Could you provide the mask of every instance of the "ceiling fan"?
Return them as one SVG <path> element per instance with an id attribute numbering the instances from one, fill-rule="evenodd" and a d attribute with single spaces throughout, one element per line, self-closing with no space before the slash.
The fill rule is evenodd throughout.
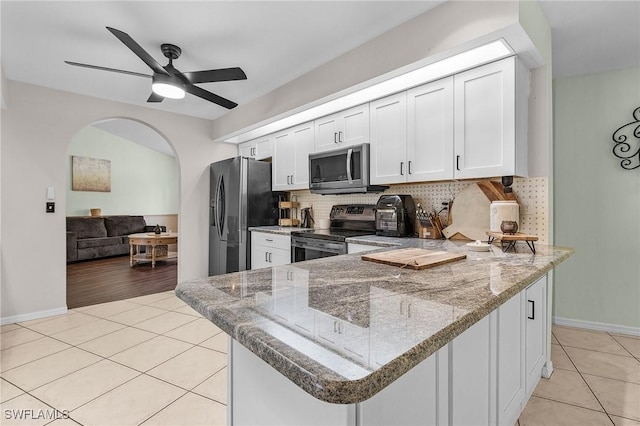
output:
<path id="1" fill-rule="evenodd" d="M 164 98 L 179 99 L 183 98 L 186 92 L 229 109 L 235 108 L 238 104 L 201 88 L 194 84 L 201 83 L 237 80 L 243 80 L 247 78 L 242 69 L 238 67 L 188 72 L 181 72 L 173 66 L 173 60 L 178 59 L 181 54 L 181 50 L 178 46 L 171 44 L 162 44 L 160 49 L 169 62 L 166 66 L 162 66 L 125 32 L 109 27 L 105 27 L 118 39 L 152 69 L 154 75 L 149 75 L 136 72 L 66 61 L 64 62 L 70 65 L 143 77 L 152 78 L 152 93 L 146 102 L 162 102 Z"/>

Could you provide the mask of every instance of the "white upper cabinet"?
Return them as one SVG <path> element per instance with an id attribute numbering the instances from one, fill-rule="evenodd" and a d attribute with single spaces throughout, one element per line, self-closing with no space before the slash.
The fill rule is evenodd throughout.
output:
<path id="1" fill-rule="evenodd" d="M 453 126 L 454 119 L 453 110 L 453 77 L 448 78 L 417 87 L 407 92 L 407 123 L 408 127 L 407 144 L 407 163 L 408 167 L 407 182 L 421 181 L 444 180 L 453 178 Z"/>
<path id="2" fill-rule="evenodd" d="M 528 71 L 514 56 L 455 75 L 454 80 L 454 116 L 455 178 L 470 178 L 512 175 L 527 176 L 526 150 L 528 77 Z"/>
<path id="3" fill-rule="evenodd" d="M 274 139 L 274 144 L 272 168 L 272 190 L 277 191 L 286 191 L 309 188 L 308 156 L 313 146 L 314 140 L 314 129 L 313 122 L 309 122 L 298 126 L 293 127 L 282 132 L 275 134 Z"/>
<path id="4" fill-rule="evenodd" d="M 383 184 L 405 182 L 408 173 L 407 152 L 407 92 L 403 92 L 370 102 L 370 179 L 372 184 Z"/>
<path id="5" fill-rule="evenodd" d="M 368 104 L 364 104 L 333 114 L 315 120 L 315 141 L 314 152 L 336 149 L 341 147 L 369 142 L 369 108 Z"/>
<path id="6" fill-rule="evenodd" d="M 453 135 L 454 110 L 453 105 L 453 77 L 449 77 L 371 103 L 371 178 L 373 184 L 389 184 L 454 179 L 453 165 L 454 140 Z"/>
<path id="7" fill-rule="evenodd" d="M 253 158 L 257 160 L 261 160 L 272 157 L 273 153 L 273 144 L 274 140 L 273 135 L 267 135 L 267 136 L 243 143 L 239 145 L 239 155 L 245 157 Z"/>

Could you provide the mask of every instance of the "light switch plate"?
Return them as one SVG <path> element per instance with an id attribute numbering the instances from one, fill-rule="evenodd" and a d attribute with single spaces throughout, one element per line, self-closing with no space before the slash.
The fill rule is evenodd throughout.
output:
<path id="1" fill-rule="evenodd" d="M 46 213 L 54 213 L 55 211 L 55 202 L 46 202 Z"/>

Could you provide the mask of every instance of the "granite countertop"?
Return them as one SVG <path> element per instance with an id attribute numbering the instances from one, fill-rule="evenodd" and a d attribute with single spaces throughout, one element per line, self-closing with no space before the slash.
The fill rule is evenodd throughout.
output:
<path id="1" fill-rule="evenodd" d="M 267 226 L 249 227 L 248 230 L 251 231 L 256 231 L 284 235 L 289 235 L 293 232 L 298 231 L 310 231 L 318 228 L 312 228 L 290 227 L 286 227 L 274 225 L 275 226 Z"/>
<path id="2" fill-rule="evenodd" d="M 351 254 L 182 282 L 176 287 L 176 295 L 313 397 L 327 402 L 347 404 L 364 401 L 384 388 L 571 255 L 573 249 L 538 245 L 535 256 L 526 245 L 518 245 L 516 253 L 503 253 L 498 246 L 492 246 L 489 252 L 473 252 L 462 242 L 407 238 L 393 239 L 371 236 L 351 240 L 361 244 L 397 243 L 405 246 L 467 253 L 467 259 L 419 271 L 363 261 L 360 254 Z"/>

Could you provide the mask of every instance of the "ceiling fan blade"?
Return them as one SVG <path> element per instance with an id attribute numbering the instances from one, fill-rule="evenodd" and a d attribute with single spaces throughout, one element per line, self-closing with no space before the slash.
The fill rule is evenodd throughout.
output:
<path id="1" fill-rule="evenodd" d="M 143 61 L 155 72 L 161 74 L 170 75 L 160 64 L 139 45 L 136 41 L 131 38 L 128 34 L 116 29 L 109 27 L 105 27 Z"/>
<path id="2" fill-rule="evenodd" d="M 81 67 L 106 71 L 119 73 L 136 76 L 150 78 L 153 77 L 150 75 L 129 71 L 105 67 L 86 64 L 69 61 L 63 61 L 70 65 Z"/>
<path id="3" fill-rule="evenodd" d="M 164 97 L 155 93 L 156 92 L 152 92 L 148 99 L 147 98 L 147 102 L 157 102 L 155 103 L 162 102 L 164 99 Z"/>
<path id="4" fill-rule="evenodd" d="M 246 75 L 242 69 L 238 67 L 232 67 L 234 68 L 217 69 L 182 73 L 191 83 L 202 83 L 223 81 L 240 80 L 248 79 Z"/>
<path id="5" fill-rule="evenodd" d="M 219 96 L 193 85 L 186 85 L 185 90 L 189 93 L 209 101 L 215 103 L 228 109 L 234 109 L 238 104 L 229 100 Z"/>

